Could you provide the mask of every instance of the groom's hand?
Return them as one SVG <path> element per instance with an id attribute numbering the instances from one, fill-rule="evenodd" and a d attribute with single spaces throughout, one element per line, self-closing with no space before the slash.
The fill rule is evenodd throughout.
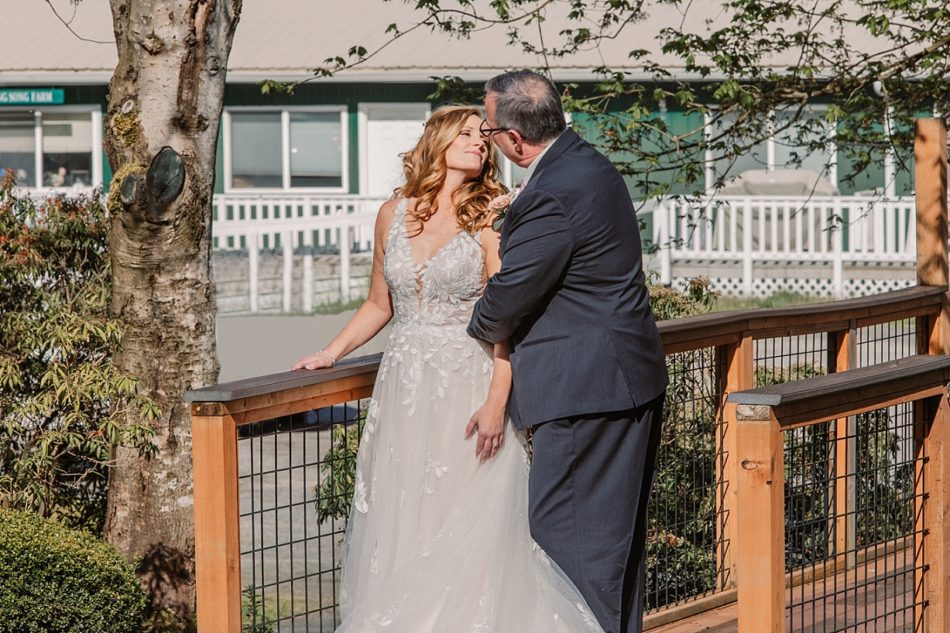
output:
<path id="1" fill-rule="evenodd" d="M 504 440 L 504 409 L 485 404 L 474 413 L 465 430 L 466 439 L 470 438 L 474 433 L 478 434 L 475 451 L 476 457 L 480 462 L 484 462 L 494 457 L 501 448 Z"/>

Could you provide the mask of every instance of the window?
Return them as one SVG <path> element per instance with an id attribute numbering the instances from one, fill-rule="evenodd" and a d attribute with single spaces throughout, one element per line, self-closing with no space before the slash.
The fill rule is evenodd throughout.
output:
<path id="1" fill-rule="evenodd" d="M 798 121 L 791 125 L 787 123 L 792 114 L 787 112 L 776 112 L 776 125 L 780 130 L 774 137 L 774 167 L 779 168 L 808 170 L 818 174 L 829 175 L 834 159 L 829 137 L 829 127 L 821 111 L 808 110 L 803 112 Z"/>
<path id="2" fill-rule="evenodd" d="M 748 170 L 763 169 L 768 166 L 767 158 L 768 152 L 766 140 L 752 144 L 752 139 L 741 137 L 732 138 L 729 131 L 738 116 L 734 113 L 727 113 L 716 119 L 708 126 L 709 130 L 708 137 L 716 142 L 720 143 L 728 139 L 727 143 L 734 148 L 744 148 L 735 156 L 722 157 L 723 150 L 716 151 L 714 170 L 715 177 L 722 177 L 729 178 L 737 176 Z"/>
<path id="3" fill-rule="evenodd" d="M 7 170 L 13 170 L 16 185 L 30 187 L 36 186 L 36 149 L 35 118 L 32 113 L 0 113 L 0 169 Z"/>
<path id="4" fill-rule="evenodd" d="M 706 126 L 708 138 L 722 141 L 724 133 L 729 145 L 743 150 L 736 156 L 722 157 L 723 151 L 710 152 L 709 159 L 711 163 L 707 172 L 707 187 L 711 187 L 716 178 L 723 176 L 728 180 L 739 176 L 748 170 L 779 169 L 806 170 L 818 174 L 833 184 L 837 184 L 837 154 L 834 141 L 831 137 L 831 125 L 824 120 L 824 112 L 817 108 L 804 111 L 795 123 L 787 124 L 793 113 L 780 111 L 771 112 L 769 118 L 775 133 L 766 136 L 767 131 L 763 130 L 764 140 L 753 143 L 751 138 L 732 137 L 728 130 L 737 118 L 733 112 L 709 121 Z"/>
<path id="5" fill-rule="evenodd" d="M 236 113 L 231 116 L 232 162 L 231 186 L 237 188 L 282 188 L 281 114 L 277 113 Z"/>
<path id="6" fill-rule="evenodd" d="M 84 114 L 59 114 L 51 113 L 42 117 L 43 162 L 43 187 L 93 187 L 92 170 L 92 123 L 90 117 Z"/>
<path id="7" fill-rule="evenodd" d="M 0 111 L 0 170 L 13 169 L 16 185 L 31 188 L 90 188 L 102 184 L 101 155 L 92 149 L 101 146 L 101 112 L 88 110 L 50 109 L 39 111 Z"/>
<path id="8" fill-rule="evenodd" d="M 226 181 L 229 189 L 321 189 L 343 191 L 348 189 L 346 174 L 346 111 L 342 108 L 326 109 L 305 109 L 285 111 L 232 110 L 225 113 Z"/>

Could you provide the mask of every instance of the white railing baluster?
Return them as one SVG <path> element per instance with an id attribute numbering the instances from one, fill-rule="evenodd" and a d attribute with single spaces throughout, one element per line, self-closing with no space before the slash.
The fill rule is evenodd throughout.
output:
<path id="1" fill-rule="evenodd" d="M 752 218 L 752 207 L 750 199 L 742 199 L 740 203 L 743 215 L 743 250 L 742 254 L 743 270 L 743 294 L 746 296 L 752 296 L 753 292 L 753 248 L 752 233 L 753 229 Z"/>
<path id="2" fill-rule="evenodd" d="M 780 250 L 778 229 L 779 229 L 779 212 L 782 203 L 778 202 L 773 202 L 769 211 L 770 229 L 770 244 L 767 252 L 777 252 Z"/>
<path id="3" fill-rule="evenodd" d="M 730 251 L 735 254 L 739 252 L 738 239 L 738 220 L 740 212 L 739 204 L 733 202 L 723 206 L 729 210 L 730 220 Z M 750 230 L 750 227 L 744 227 L 744 231 Z"/>
<path id="4" fill-rule="evenodd" d="M 672 282 L 672 252 L 673 246 L 670 241 L 670 235 L 671 217 L 675 214 L 674 205 L 670 203 L 670 206 L 659 206 L 654 212 L 654 226 L 655 244 L 659 246 L 660 264 L 660 279 L 661 283 L 668 285 Z"/>
<path id="5" fill-rule="evenodd" d="M 293 241 L 294 233 L 288 230 L 281 233 L 281 239 L 283 250 L 282 306 L 284 313 L 290 313 L 292 306 L 293 259 L 294 255 Z"/>
<path id="6" fill-rule="evenodd" d="M 726 215 L 727 207 L 717 205 L 713 207 L 715 215 L 715 224 L 717 240 L 716 244 L 716 248 L 720 253 L 725 251 L 725 244 L 727 228 Z"/>
<path id="7" fill-rule="evenodd" d="M 787 203 L 782 209 L 781 218 L 782 216 L 782 251 L 785 253 L 790 253 L 792 249 L 791 220 L 791 215 L 794 211 L 794 203 Z"/>
<path id="8" fill-rule="evenodd" d="M 895 214 L 893 212 L 893 208 L 888 205 L 883 205 L 883 212 L 885 219 L 885 244 L 884 253 L 894 253 L 898 252 L 900 244 L 896 234 Z"/>
<path id="9" fill-rule="evenodd" d="M 801 206 L 796 207 L 795 220 L 795 245 L 794 250 L 796 254 L 800 254 L 804 252 L 804 237 L 805 225 L 804 221 L 805 213 L 805 209 Z"/>
<path id="10" fill-rule="evenodd" d="M 689 225 L 689 221 L 691 213 L 691 208 L 687 205 L 684 204 L 678 208 L 678 213 L 680 221 L 680 228 L 678 238 L 679 243 L 678 248 L 685 250 L 689 249 L 691 245 L 691 231 Z"/>
<path id="11" fill-rule="evenodd" d="M 249 258 L 248 262 L 249 268 L 249 311 L 255 314 L 258 310 L 258 301 L 259 249 L 259 235 L 256 231 L 252 231 L 247 234 L 247 243 Z"/>
<path id="12" fill-rule="evenodd" d="M 351 298 L 350 260 L 351 252 L 351 233 L 349 224 L 344 224 L 340 229 L 340 238 L 339 242 L 340 256 L 340 284 L 342 299 L 344 303 L 350 302 Z"/>
<path id="13" fill-rule="evenodd" d="M 312 231 L 306 228 L 302 233 L 303 237 L 302 244 L 304 256 L 303 261 L 302 302 L 302 311 L 306 314 L 312 313 L 313 307 L 313 246 Z"/>
<path id="14" fill-rule="evenodd" d="M 833 290 L 834 297 L 837 299 L 843 298 L 843 256 L 842 241 L 843 237 L 841 231 L 834 231 L 832 238 L 832 268 Z"/>
<path id="15" fill-rule="evenodd" d="M 886 213 L 875 205 L 874 210 L 867 211 L 873 216 L 874 228 L 874 252 L 878 254 L 882 254 L 886 252 L 885 241 L 886 237 L 885 232 L 885 219 Z"/>

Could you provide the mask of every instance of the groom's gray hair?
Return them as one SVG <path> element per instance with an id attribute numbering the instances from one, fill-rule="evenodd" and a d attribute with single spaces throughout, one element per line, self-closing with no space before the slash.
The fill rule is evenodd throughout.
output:
<path id="1" fill-rule="evenodd" d="M 552 82 L 542 75 L 529 70 L 519 70 L 504 73 L 491 78 L 485 85 L 486 93 L 495 95 L 495 125 L 519 132 L 524 140 L 530 143 L 541 144 L 553 140 L 566 128 L 564 113 L 559 94 Z"/>

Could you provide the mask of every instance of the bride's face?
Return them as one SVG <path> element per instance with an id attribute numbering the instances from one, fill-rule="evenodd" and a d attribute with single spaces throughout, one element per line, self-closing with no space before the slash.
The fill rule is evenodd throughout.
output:
<path id="1" fill-rule="evenodd" d="M 487 141 L 481 137 L 479 132 L 480 118 L 474 115 L 468 118 L 458 135 L 446 151 L 446 168 L 464 173 L 467 178 L 477 178 L 481 172 L 488 155 Z"/>

